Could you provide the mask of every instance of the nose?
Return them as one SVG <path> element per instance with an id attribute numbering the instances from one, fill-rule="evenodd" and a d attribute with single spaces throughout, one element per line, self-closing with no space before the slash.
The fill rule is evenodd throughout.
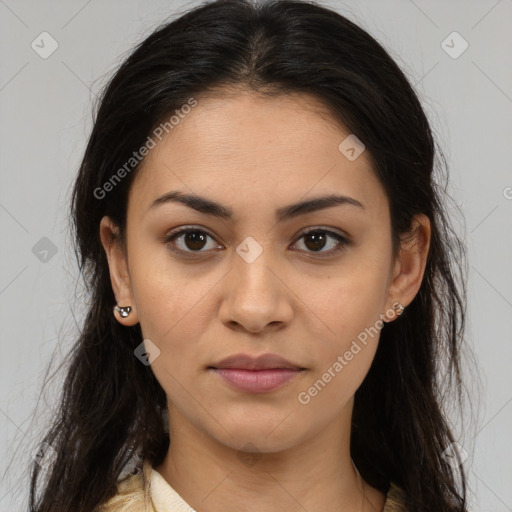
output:
<path id="1" fill-rule="evenodd" d="M 252 262 L 250 258 L 245 259 L 237 253 L 233 255 L 233 266 L 231 270 L 223 281 L 222 302 L 219 313 L 220 319 L 229 328 L 252 333 L 257 333 L 281 329 L 290 322 L 293 316 L 293 310 L 292 303 L 293 293 L 287 283 L 284 271 L 271 258 L 271 249 L 264 249 Z"/>

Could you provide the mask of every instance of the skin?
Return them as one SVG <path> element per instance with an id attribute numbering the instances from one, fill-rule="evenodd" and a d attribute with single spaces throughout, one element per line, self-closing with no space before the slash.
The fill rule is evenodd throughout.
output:
<path id="1" fill-rule="evenodd" d="M 389 313 L 396 300 L 407 306 L 418 292 L 423 277 L 430 239 L 430 223 L 424 215 L 417 216 L 408 243 L 404 243 L 396 260 L 392 256 L 389 204 L 384 189 L 374 174 L 367 151 L 351 162 L 337 148 L 350 132 L 335 122 L 316 99 L 303 93 L 270 98 L 243 90 L 199 98 L 198 105 L 147 155 L 129 193 L 125 246 L 115 239 L 116 227 L 107 216 L 101 220 L 100 236 L 108 258 L 112 285 L 118 304 L 134 308 L 128 317 L 116 319 L 126 327 L 140 322 L 143 333 L 161 352 L 150 366 L 167 395 L 171 446 L 162 464 L 155 468 L 189 505 L 202 512 L 322 510 L 328 512 L 382 511 L 386 496 L 359 478 L 349 454 L 353 396 L 369 370 L 379 342 L 379 334 L 369 337 L 366 345 L 307 404 L 299 403 L 298 394 L 308 390 L 351 345 L 358 335 L 385 315 L 386 322 L 397 318 Z M 233 389 L 207 367 L 232 354 L 243 353 L 255 355 L 274 352 L 306 369 L 278 390 L 255 395 Z M 335 192 L 359 200 L 365 209 L 346 204 L 335 206 L 276 223 L 275 209 L 306 199 Z M 150 209 L 153 200 L 172 190 L 201 195 L 234 210 L 233 219 L 218 219 L 173 201 Z M 328 235 L 323 246 L 300 234 L 306 228 L 325 228 L 346 236 L 351 242 L 335 253 L 340 242 Z M 210 234 L 201 244 L 182 236 L 166 245 L 165 236 L 176 227 L 200 228 Z M 263 251 L 249 264 L 235 250 L 250 235 Z M 170 246 L 201 255 L 188 259 L 170 250 Z"/>

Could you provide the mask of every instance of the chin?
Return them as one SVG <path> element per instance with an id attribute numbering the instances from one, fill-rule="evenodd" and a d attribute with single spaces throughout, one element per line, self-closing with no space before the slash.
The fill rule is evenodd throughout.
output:
<path id="1" fill-rule="evenodd" d="M 220 436 L 215 436 L 218 442 L 234 450 L 252 454 L 275 453 L 284 451 L 294 447 L 301 443 L 306 438 L 305 433 L 298 432 L 297 429 L 284 424 L 281 418 L 280 422 L 251 422 L 226 425 L 226 429 L 231 435 L 231 436 L 223 429 Z"/>

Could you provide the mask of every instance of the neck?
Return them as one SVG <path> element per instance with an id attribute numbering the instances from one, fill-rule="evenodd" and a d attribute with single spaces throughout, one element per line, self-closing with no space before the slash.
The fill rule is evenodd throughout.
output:
<path id="1" fill-rule="evenodd" d="M 247 503 L 251 504 L 250 509 L 266 512 L 282 512 L 302 510 L 321 510 L 325 512 L 381 512 L 386 498 L 381 492 L 367 485 L 360 476 L 350 456 L 350 426 L 351 410 L 343 411 L 320 433 L 298 445 L 278 451 L 260 452 L 252 443 L 247 443 L 242 450 L 227 446 L 183 418 L 176 409 L 169 408 L 170 447 L 162 464 L 155 468 L 187 503 L 200 512 L 232 512 L 247 509 Z"/>

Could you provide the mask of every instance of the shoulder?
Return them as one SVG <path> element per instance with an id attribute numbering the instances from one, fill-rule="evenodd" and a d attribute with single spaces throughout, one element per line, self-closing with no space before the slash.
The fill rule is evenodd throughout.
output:
<path id="1" fill-rule="evenodd" d="M 386 500 L 384 508 L 382 512 L 407 512 L 406 505 L 406 496 L 404 490 L 393 482 L 391 482 L 390 487 L 388 491 Z"/>
<path id="2" fill-rule="evenodd" d="M 145 490 L 145 481 L 147 481 L 149 468 L 145 462 L 144 469 L 135 474 L 128 476 L 117 482 L 117 493 L 99 508 L 97 512 L 141 512 L 145 510 L 152 510 L 147 508 L 147 498 Z"/>

